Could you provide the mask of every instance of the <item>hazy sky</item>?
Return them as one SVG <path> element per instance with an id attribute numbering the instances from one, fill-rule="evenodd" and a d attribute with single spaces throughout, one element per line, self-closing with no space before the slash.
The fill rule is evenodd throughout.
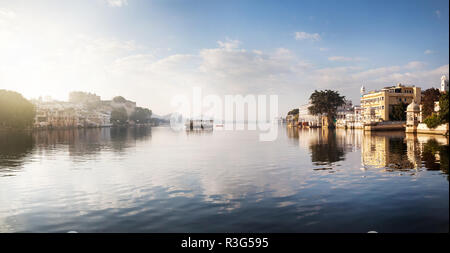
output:
<path id="1" fill-rule="evenodd" d="M 192 94 L 192 86 L 202 87 L 204 94 L 278 94 L 281 114 L 306 102 L 313 89 L 336 89 L 359 105 L 359 90 L 362 84 L 369 90 L 398 83 L 413 84 L 424 88 L 439 87 L 441 74 L 449 75 L 449 0 L 435 1 L 374 1 L 336 1 L 244 1 L 217 1 L 213 0 L 197 1 L 166 0 L 162 1 L 130 0 L 80 0 L 74 1 L 0 0 L 0 88 L 18 91 L 28 98 L 49 95 L 57 99 L 66 100 L 70 91 L 77 90 L 95 92 L 105 100 L 120 95 L 152 109 L 156 114 L 165 114 L 174 110 L 169 103 L 174 94 Z"/>

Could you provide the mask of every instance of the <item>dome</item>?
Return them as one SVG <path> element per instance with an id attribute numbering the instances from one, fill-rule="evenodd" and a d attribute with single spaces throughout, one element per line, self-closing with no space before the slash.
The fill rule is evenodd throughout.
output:
<path id="1" fill-rule="evenodd" d="M 407 107 L 407 111 L 419 112 L 420 111 L 420 107 L 419 104 L 415 103 L 415 101 L 414 101 L 409 105 Z"/>

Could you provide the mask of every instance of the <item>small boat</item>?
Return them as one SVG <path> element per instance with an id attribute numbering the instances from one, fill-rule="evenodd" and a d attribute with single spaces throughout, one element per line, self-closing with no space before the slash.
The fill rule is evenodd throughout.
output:
<path id="1" fill-rule="evenodd" d="M 191 131 L 200 130 L 213 130 L 214 123 L 213 120 L 204 120 L 202 119 L 194 120 L 190 119 L 192 120 L 187 120 L 185 124 L 186 130 Z"/>

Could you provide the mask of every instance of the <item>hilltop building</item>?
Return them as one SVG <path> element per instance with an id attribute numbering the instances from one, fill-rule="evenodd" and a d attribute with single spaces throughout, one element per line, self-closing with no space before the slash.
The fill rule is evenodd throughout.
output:
<path id="1" fill-rule="evenodd" d="M 38 128 L 66 128 L 89 127 L 101 127 L 110 126 L 110 112 L 98 110 L 90 110 L 81 104 L 69 102 L 57 101 L 46 102 L 39 100 L 35 101 L 32 101 L 36 108 L 35 122 L 34 126 Z"/>
<path id="2" fill-rule="evenodd" d="M 97 94 L 82 92 L 79 91 L 69 92 L 69 102 L 77 104 L 82 104 L 97 103 L 101 101 L 101 100 L 100 96 L 96 95 Z"/>
<path id="3" fill-rule="evenodd" d="M 66 128 L 89 127 L 104 127 L 111 126 L 110 120 L 112 110 L 124 108 L 128 116 L 132 115 L 136 109 L 136 102 L 130 101 L 120 96 L 110 100 L 101 100 L 100 96 L 94 94 L 82 92 L 71 92 L 69 96 L 69 102 L 61 101 L 57 101 L 49 99 L 43 100 L 42 98 L 32 101 L 36 108 L 35 124 L 33 125 L 37 128 Z"/>
<path id="4" fill-rule="evenodd" d="M 421 100 L 421 88 L 413 86 L 405 86 L 399 83 L 396 86 L 386 87 L 380 90 L 372 91 L 365 93 L 365 89 L 361 88 L 362 93 L 361 100 L 361 106 L 364 110 L 364 120 L 366 123 L 384 121 L 390 121 L 390 113 L 392 112 L 393 106 L 399 104 L 404 103 L 409 104 L 414 101 L 415 103 L 420 104 Z"/>

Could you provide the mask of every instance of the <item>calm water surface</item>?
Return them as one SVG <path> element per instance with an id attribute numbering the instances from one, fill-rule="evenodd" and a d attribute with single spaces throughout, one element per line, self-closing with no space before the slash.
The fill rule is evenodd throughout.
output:
<path id="1" fill-rule="evenodd" d="M 359 131 L 297 130 L 280 126 L 277 140 L 273 142 L 259 142 L 257 131 L 220 131 L 197 133 L 175 132 L 165 127 L 137 129 L 99 129 L 41 132 L 31 134 L 0 132 L 0 232 L 65 232 L 74 230 L 80 232 L 364 232 L 374 230 L 380 232 L 449 232 L 448 139 L 440 136 L 417 136 L 396 132 L 370 134 Z"/>

